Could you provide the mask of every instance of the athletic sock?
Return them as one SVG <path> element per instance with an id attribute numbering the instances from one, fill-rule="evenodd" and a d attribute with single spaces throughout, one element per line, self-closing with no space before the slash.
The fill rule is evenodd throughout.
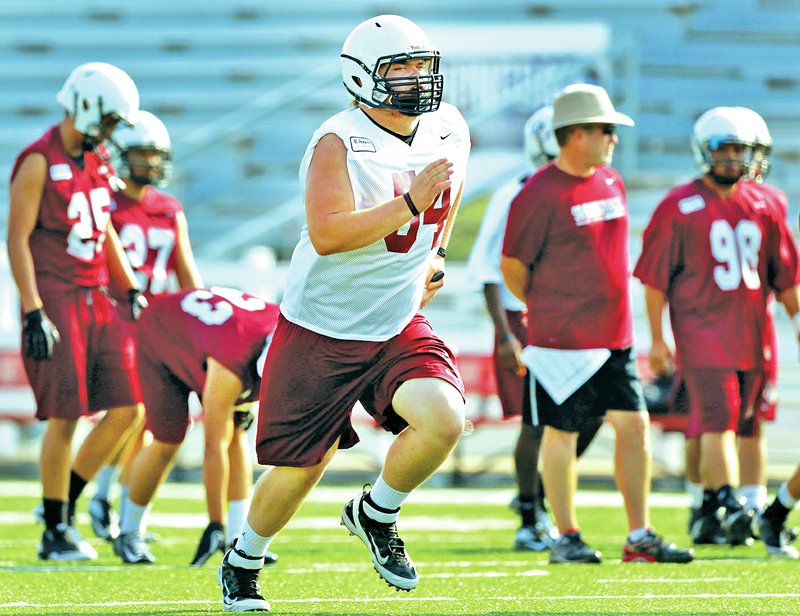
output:
<path id="1" fill-rule="evenodd" d="M 95 478 L 96 491 L 93 498 L 108 501 L 110 501 L 110 494 L 111 488 L 118 476 L 118 467 L 114 465 L 106 465 L 100 470 Z"/>
<path id="2" fill-rule="evenodd" d="M 125 534 L 133 532 L 140 532 L 143 536 L 146 531 L 147 522 L 146 518 L 150 507 L 149 505 L 142 506 L 137 504 L 126 498 L 124 509 L 125 515 L 120 524 L 120 533 Z"/>
<path id="3" fill-rule="evenodd" d="M 82 493 L 88 482 L 77 474 L 74 470 L 70 470 L 70 476 L 67 509 L 67 516 L 68 524 L 74 525 L 75 517 L 76 502 Z"/>
<path id="4" fill-rule="evenodd" d="M 275 536 L 263 536 L 254 531 L 247 520 L 245 520 L 241 532 L 235 539 L 235 548 L 230 551 L 228 555 L 228 562 L 235 567 L 240 567 L 250 569 L 259 569 L 263 564 L 262 560 Z"/>
<path id="5" fill-rule="evenodd" d="M 67 502 L 60 500 L 43 498 L 44 516 L 44 520 L 46 528 L 51 530 L 56 528 L 60 524 L 65 523 L 67 519 Z"/>
<path id="6" fill-rule="evenodd" d="M 238 500 L 230 501 L 228 507 L 228 520 L 226 536 L 226 543 L 231 544 L 233 540 L 243 529 L 249 507 L 249 499 Z"/>

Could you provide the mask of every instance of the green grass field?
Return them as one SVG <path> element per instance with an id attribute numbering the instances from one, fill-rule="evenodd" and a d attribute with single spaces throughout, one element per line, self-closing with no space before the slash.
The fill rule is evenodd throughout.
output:
<path id="1" fill-rule="evenodd" d="M 404 507 L 399 528 L 421 576 L 419 588 L 411 593 L 398 593 L 386 585 L 373 570 L 365 548 L 339 524 L 340 507 L 358 489 L 319 486 L 297 516 L 271 546 L 280 556 L 278 566 L 262 571 L 261 586 L 275 614 L 360 615 L 467 615 L 520 616 L 526 614 L 800 614 L 800 561 L 767 560 L 762 544 L 747 547 L 699 546 L 696 562 L 686 565 L 621 564 L 619 558 L 625 533 L 624 513 L 609 494 L 589 493 L 579 499 L 579 515 L 586 539 L 604 554 L 603 565 L 547 565 L 547 554 L 514 552 L 510 548 L 518 519 L 507 505 L 511 490 L 420 489 Z M 150 566 L 124 566 L 106 543 L 92 537 L 86 514 L 80 517 L 80 529 L 100 553 L 100 559 L 86 564 L 40 562 L 35 555 L 41 531 L 30 514 L 37 501 L 38 487 L 34 482 L 0 482 L 0 614 L 29 615 L 222 614 L 216 578 L 216 561 L 198 569 L 187 566 L 206 521 L 202 493 L 197 486 L 166 485 L 156 503 L 149 528 L 162 537 L 152 548 L 158 563 Z M 654 500 L 653 521 L 658 530 L 677 543 L 687 545 L 685 500 L 660 494 Z"/>

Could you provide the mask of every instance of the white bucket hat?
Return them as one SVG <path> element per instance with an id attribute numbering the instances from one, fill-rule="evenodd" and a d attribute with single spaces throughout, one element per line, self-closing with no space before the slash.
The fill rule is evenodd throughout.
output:
<path id="1" fill-rule="evenodd" d="M 595 85 L 579 83 L 570 85 L 565 88 L 555 96 L 554 102 L 553 129 L 579 124 L 590 124 L 595 123 L 634 126 L 634 122 L 630 117 L 615 110 L 607 92 L 604 88 Z"/>

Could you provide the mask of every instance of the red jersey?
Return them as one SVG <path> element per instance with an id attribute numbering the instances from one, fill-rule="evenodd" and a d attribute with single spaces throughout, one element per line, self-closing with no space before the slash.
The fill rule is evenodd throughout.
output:
<path id="1" fill-rule="evenodd" d="M 205 360 L 212 357 L 239 377 L 244 385 L 240 402 L 256 401 L 259 397 L 260 379 L 255 368 L 255 363 L 265 346 L 267 338 L 275 329 L 279 312 L 278 304 L 270 304 L 259 298 L 232 289 L 216 288 L 209 289 L 188 290 L 156 296 L 137 322 L 137 342 L 141 361 L 156 361 L 164 365 L 182 382 L 193 391 L 201 395 L 205 382 Z"/>
<path id="2" fill-rule="evenodd" d="M 629 288 L 630 268 L 628 241 L 628 210 L 624 184 L 618 172 L 609 166 L 598 166 L 591 177 L 583 178 L 569 175 L 550 163 L 539 170 L 529 179 L 512 203 L 506 228 L 503 255 L 521 260 L 530 270 L 530 284 L 527 297 L 528 319 L 528 342 L 532 345 L 556 349 L 625 348 L 633 343 L 632 313 Z"/>
<path id="3" fill-rule="evenodd" d="M 33 259 L 39 293 L 45 299 L 60 295 L 64 290 L 78 286 L 94 287 L 107 284 L 108 273 L 104 243 L 109 216 L 111 193 L 108 177 L 113 171 L 96 152 L 85 152 L 82 163 L 69 156 L 60 137 L 58 125 L 54 125 L 40 138 L 22 151 L 15 162 L 11 175 L 12 181 L 22 162 L 31 153 L 41 153 L 47 161 L 47 175 L 41 198 L 37 224 L 30 237 L 29 244 Z M 100 153 L 107 157 L 104 146 L 99 146 Z"/>
<path id="4" fill-rule="evenodd" d="M 112 223 L 119 236 L 128 260 L 136 275 L 139 287 L 150 300 L 152 296 L 167 292 L 170 275 L 175 269 L 175 251 L 178 235 L 176 214 L 183 210 L 181 203 L 175 198 L 148 186 L 141 201 L 136 201 L 120 192 L 113 196 L 110 207 Z"/>
<path id="5" fill-rule="evenodd" d="M 785 220 L 785 197 L 781 191 L 752 182 L 740 182 L 728 199 L 720 196 L 700 180 L 695 180 L 673 189 L 657 207 L 644 233 L 642 252 L 634 273 L 643 283 L 666 293 L 678 357 L 682 366 L 745 370 L 760 369 L 763 359 L 767 295 L 772 291 L 779 292 L 800 283 L 797 244 Z"/>

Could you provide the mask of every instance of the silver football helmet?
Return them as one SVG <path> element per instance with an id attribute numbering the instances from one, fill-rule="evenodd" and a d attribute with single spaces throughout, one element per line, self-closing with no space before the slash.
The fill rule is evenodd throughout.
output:
<path id="1" fill-rule="evenodd" d="M 424 32 L 410 20 L 396 15 L 381 15 L 360 23 L 349 35 L 345 41 L 340 56 L 343 82 L 346 89 L 357 101 L 373 107 L 396 109 L 404 114 L 414 116 L 437 110 L 441 102 L 443 87 L 443 75 L 439 73 L 440 53 L 433 48 Z M 424 60 L 426 68 L 418 76 L 387 77 L 386 70 L 391 64 L 405 61 Z"/>
<path id="2" fill-rule="evenodd" d="M 757 140 L 757 131 L 753 121 L 738 109 L 731 107 L 715 107 L 703 113 L 694 124 L 691 144 L 696 164 L 703 175 L 709 174 L 719 185 L 730 185 L 736 183 L 740 178 L 753 176 L 755 162 L 754 153 Z M 743 160 L 714 159 L 713 153 L 727 144 L 737 144 L 745 147 Z M 719 166 L 739 167 L 738 171 L 731 175 L 719 175 L 713 169 Z"/>
<path id="3" fill-rule="evenodd" d="M 115 165 L 121 177 L 143 185 L 151 184 L 162 187 L 169 183 L 172 173 L 172 153 L 169 133 L 161 120 L 148 111 L 141 110 L 133 117 L 131 126 L 121 126 L 113 133 L 113 142 L 118 152 Z M 156 154 L 156 162 L 147 162 L 147 156 Z M 132 158 L 141 158 L 141 160 L 132 160 Z"/>
<path id="4" fill-rule="evenodd" d="M 525 154 L 535 169 L 540 167 L 557 156 L 559 152 L 559 147 L 552 126 L 553 108 L 550 104 L 536 111 L 527 121 L 523 129 Z"/>
<path id="5" fill-rule="evenodd" d="M 90 148 L 107 139 L 116 122 L 129 123 L 132 115 L 139 109 L 139 95 L 135 83 L 124 71 L 115 66 L 101 62 L 91 62 L 78 66 L 73 70 L 56 96 L 57 103 L 72 117 L 75 128 L 86 137 Z"/>

